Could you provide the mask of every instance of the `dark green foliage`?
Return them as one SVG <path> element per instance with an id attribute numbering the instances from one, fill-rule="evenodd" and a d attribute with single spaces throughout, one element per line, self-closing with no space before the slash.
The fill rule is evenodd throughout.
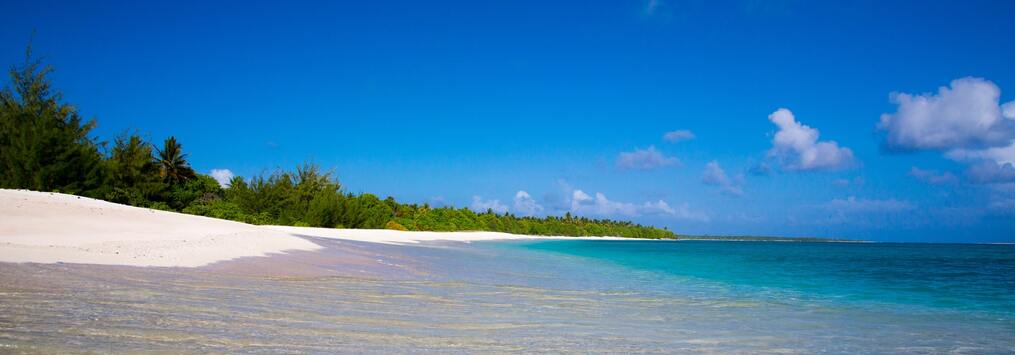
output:
<path id="1" fill-rule="evenodd" d="M 572 217 L 569 213 L 564 217 L 549 216 L 545 217 L 519 217 L 509 214 L 500 215 L 489 211 L 477 214 L 468 209 L 440 208 L 433 209 L 427 206 L 403 205 L 399 209 L 399 216 L 394 220 L 410 230 L 431 231 L 458 231 L 462 230 L 491 231 L 519 234 L 557 236 L 618 236 L 622 237 L 660 239 L 675 238 L 674 234 L 668 230 L 639 225 L 629 222 L 604 219 L 591 219 L 583 217 Z"/>
<path id="2" fill-rule="evenodd" d="M 319 191 L 310 202 L 305 216 L 303 220 L 307 226 L 318 227 L 335 227 L 340 225 L 340 219 L 343 206 L 343 201 L 344 197 L 340 192 L 334 191 Z"/>
<path id="3" fill-rule="evenodd" d="M 164 141 L 163 148 L 158 151 L 158 158 L 161 169 L 161 175 L 168 184 L 178 184 L 195 177 L 195 173 L 186 160 L 187 155 L 183 153 L 181 146 L 172 135 Z"/>
<path id="4" fill-rule="evenodd" d="M 195 174 L 194 177 L 183 182 L 172 186 L 170 190 L 168 204 L 173 209 L 180 210 L 194 203 L 200 203 L 222 198 L 223 190 L 218 183 L 211 176 L 200 174 Z"/>
<path id="5" fill-rule="evenodd" d="M 116 139 L 108 160 L 106 162 L 108 177 L 103 196 L 106 200 L 138 206 L 146 206 L 155 201 L 165 202 L 168 185 L 163 180 L 160 175 L 160 168 L 153 155 L 153 148 L 142 140 L 138 135 L 125 133 Z"/>
<path id="6" fill-rule="evenodd" d="M 237 204 L 219 199 L 196 203 L 184 208 L 181 212 L 191 214 L 231 220 L 254 224 L 271 224 L 272 221 L 266 213 L 254 214 L 249 214 L 242 210 Z"/>
<path id="7" fill-rule="evenodd" d="M 340 222 L 345 228 L 356 228 L 379 229 L 383 228 L 386 222 L 393 218 L 393 211 L 389 206 L 374 195 L 370 194 L 363 194 L 358 196 L 348 195 L 344 201 L 342 215 Z"/>
<path id="8" fill-rule="evenodd" d="M 73 106 L 62 102 L 61 93 L 52 89 L 47 75 L 52 72 L 52 68 L 32 59 L 29 46 L 24 64 L 19 67 L 12 67 L 9 72 L 11 85 L 0 91 L 0 186 L 10 188 L 21 188 L 42 191 L 55 191 L 93 196 L 103 180 L 102 157 L 98 149 L 98 144 L 87 135 L 95 126 L 95 120 L 84 120 Z"/>

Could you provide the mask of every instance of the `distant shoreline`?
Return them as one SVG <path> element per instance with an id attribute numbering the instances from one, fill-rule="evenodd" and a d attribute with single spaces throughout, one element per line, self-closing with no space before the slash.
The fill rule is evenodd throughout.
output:
<path id="1" fill-rule="evenodd" d="M 773 237 L 751 236 L 678 236 L 677 240 L 686 241 L 718 241 L 741 242 L 806 242 L 829 243 L 876 243 L 872 241 L 829 238 L 807 237 Z"/>

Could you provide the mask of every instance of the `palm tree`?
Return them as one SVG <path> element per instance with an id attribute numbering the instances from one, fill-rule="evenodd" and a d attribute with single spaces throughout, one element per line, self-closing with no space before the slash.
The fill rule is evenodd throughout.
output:
<path id="1" fill-rule="evenodd" d="M 159 158 L 159 162 L 161 166 L 161 176 L 168 182 L 173 184 L 185 181 L 196 176 L 195 171 L 191 168 L 186 160 L 187 155 L 182 152 L 182 148 L 173 135 L 165 140 L 163 149 L 158 151 Z"/>

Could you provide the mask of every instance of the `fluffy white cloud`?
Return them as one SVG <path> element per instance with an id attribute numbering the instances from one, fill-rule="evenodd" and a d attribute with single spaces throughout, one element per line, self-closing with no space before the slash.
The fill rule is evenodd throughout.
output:
<path id="1" fill-rule="evenodd" d="M 958 183 L 960 179 L 950 172 L 940 172 L 932 170 L 925 170 L 914 166 L 909 171 L 908 175 L 924 182 L 935 185 L 954 185 Z"/>
<path id="2" fill-rule="evenodd" d="M 1005 118 L 1015 120 L 1015 101 L 1012 101 L 1002 105 L 1002 114 Z"/>
<path id="3" fill-rule="evenodd" d="M 542 212 L 544 208 L 540 205 L 525 191 L 520 190 L 515 193 L 513 210 L 519 215 L 528 216 L 534 215 Z"/>
<path id="4" fill-rule="evenodd" d="M 491 200 L 484 200 L 479 196 L 473 196 L 473 201 L 470 207 L 473 211 L 478 212 L 486 212 L 487 210 L 491 210 L 496 213 L 501 214 L 508 212 L 508 206 L 495 199 Z"/>
<path id="5" fill-rule="evenodd" d="M 614 215 L 635 216 L 639 214 L 636 205 L 629 203 L 618 202 L 607 199 L 605 195 L 597 192 L 594 198 L 581 190 L 575 190 L 572 195 L 572 212 L 584 214 L 603 215 Z"/>
<path id="6" fill-rule="evenodd" d="M 660 215 L 705 222 L 710 220 L 706 214 L 692 211 L 686 203 L 675 209 L 663 200 L 638 204 L 609 200 L 604 194 L 596 192 L 594 197 L 581 190 L 573 190 L 571 198 L 571 213 L 583 215 L 599 215 L 604 216 L 621 215 L 630 217 L 644 215 Z"/>
<path id="7" fill-rule="evenodd" d="M 1015 142 L 1007 146 L 982 149 L 957 149 L 946 152 L 945 156 L 954 160 L 972 162 L 987 160 L 993 161 L 999 164 L 1015 164 Z"/>
<path id="8" fill-rule="evenodd" d="M 778 159 L 784 169 L 798 171 L 837 170 L 845 169 L 853 166 L 855 162 L 852 151 L 848 148 L 840 147 L 833 141 L 819 141 L 820 132 L 797 121 L 791 111 L 785 108 L 781 108 L 769 115 L 769 120 L 780 128 L 772 140 L 773 147 L 769 151 L 769 156 Z"/>
<path id="9" fill-rule="evenodd" d="M 902 93 L 892 93 L 892 100 L 899 105 L 896 113 L 882 115 L 878 128 L 887 132 L 885 144 L 892 148 L 919 150 L 942 150 L 946 158 L 970 164 L 964 175 L 972 182 L 982 184 L 1002 184 L 1015 181 L 1015 101 L 1000 104 L 1000 88 L 992 82 L 981 78 L 967 77 L 951 81 L 950 86 L 939 88 L 937 94 L 914 95 Z M 913 170 L 910 175 L 923 179 L 921 172 Z M 950 182 L 957 178 L 943 177 Z"/>
<path id="10" fill-rule="evenodd" d="M 691 131 L 687 130 L 674 130 L 676 131 L 667 132 L 663 135 L 663 139 L 669 142 L 674 143 L 694 139 L 695 135 Z"/>
<path id="11" fill-rule="evenodd" d="M 719 186 L 722 193 L 733 196 L 743 196 L 743 192 L 742 187 L 743 177 L 738 175 L 735 179 L 731 179 L 722 168 L 717 161 L 714 160 L 706 164 L 701 180 L 704 184 Z"/>
<path id="12" fill-rule="evenodd" d="M 616 162 L 616 166 L 623 170 L 650 170 L 662 167 L 675 166 L 680 163 L 678 159 L 674 157 L 669 157 L 660 152 L 653 146 L 650 146 L 646 149 L 637 149 L 632 152 L 624 152 L 620 153 Z"/>
<path id="13" fill-rule="evenodd" d="M 878 128 L 887 132 L 886 143 L 888 147 L 899 149 L 934 150 L 972 149 L 1001 146 L 1009 143 L 1015 134 L 1011 119 L 1015 119 L 1015 102 L 999 105 L 1000 90 L 993 82 L 980 78 L 967 77 L 951 81 L 950 87 L 940 87 L 937 94 L 923 94 L 891 93 L 891 100 L 898 105 L 897 112 L 893 114 L 882 114 Z"/>
<path id="14" fill-rule="evenodd" d="M 229 187 L 230 181 L 235 175 L 231 170 L 227 169 L 212 169 L 210 172 L 210 176 L 214 179 L 224 188 Z"/>

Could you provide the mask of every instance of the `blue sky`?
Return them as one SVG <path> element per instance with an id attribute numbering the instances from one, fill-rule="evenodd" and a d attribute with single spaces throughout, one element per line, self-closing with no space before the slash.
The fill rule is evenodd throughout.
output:
<path id="1" fill-rule="evenodd" d="M 1015 241 L 1015 147 L 1015 105 L 1003 106 L 1015 99 L 1014 3 L 973 1 L 900 2 L 710 1 L 540 2 L 517 1 L 301 3 L 97 2 L 5 1 L 0 18 L 0 60 L 18 64 L 33 32 L 35 52 L 57 68 L 54 79 L 68 101 L 100 122 L 95 134 L 105 141 L 128 129 L 137 129 L 155 141 L 174 134 L 181 140 L 197 170 L 226 169 L 243 177 L 310 160 L 335 170 L 347 189 L 410 201 L 505 210 L 520 214 L 573 213 L 650 223 L 684 233 L 847 237 L 891 241 Z"/>

